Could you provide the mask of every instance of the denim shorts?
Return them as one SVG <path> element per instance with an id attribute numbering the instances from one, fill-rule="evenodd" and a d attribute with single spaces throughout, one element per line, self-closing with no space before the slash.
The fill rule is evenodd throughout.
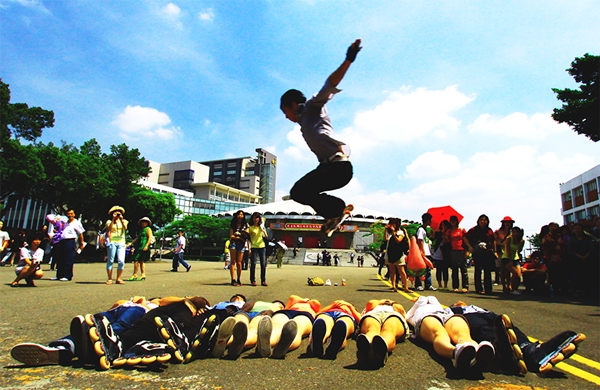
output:
<path id="1" fill-rule="evenodd" d="M 229 249 L 231 250 L 235 250 L 242 253 L 246 251 L 246 247 L 245 242 L 241 241 L 231 241 L 230 244 Z"/>

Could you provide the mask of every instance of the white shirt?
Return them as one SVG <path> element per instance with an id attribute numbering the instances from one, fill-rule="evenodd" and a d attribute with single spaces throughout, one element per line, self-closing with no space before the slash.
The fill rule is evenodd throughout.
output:
<path id="1" fill-rule="evenodd" d="M 8 233 L 8 232 L 0 230 L 0 249 L 1 251 L 5 242 L 10 242 L 10 237 Z"/>
<path id="2" fill-rule="evenodd" d="M 63 231 L 62 238 L 63 239 L 74 239 L 78 238 L 79 234 L 83 234 L 85 231 L 80 221 L 76 219 L 75 219 L 70 223 L 68 223 Z"/>
<path id="3" fill-rule="evenodd" d="M 19 263 L 16 267 L 21 267 L 26 266 L 25 259 L 31 259 L 33 263 L 40 264 L 43 259 L 44 255 L 44 251 L 39 247 L 34 251 L 26 247 L 20 248 L 20 259 Z"/>
<path id="4" fill-rule="evenodd" d="M 417 240 L 421 240 L 423 241 L 425 254 L 427 256 L 431 256 L 431 252 L 429 244 L 427 238 L 427 233 L 426 229 L 422 225 L 417 231 Z"/>
<path id="5" fill-rule="evenodd" d="M 186 240 L 184 236 L 180 236 L 177 240 L 177 247 L 175 253 L 179 253 L 184 251 L 185 249 L 186 244 Z M 178 251 L 177 249 L 180 245 L 181 247 Z"/>

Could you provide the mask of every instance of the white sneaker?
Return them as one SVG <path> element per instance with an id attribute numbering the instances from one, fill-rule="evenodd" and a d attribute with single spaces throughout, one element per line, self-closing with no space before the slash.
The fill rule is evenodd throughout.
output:
<path id="1" fill-rule="evenodd" d="M 512 290 L 514 291 L 510 292 L 510 295 L 515 295 L 517 296 L 522 294 L 521 292 L 517 290 Z"/>
<path id="2" fill-rule="evenodd" d="M 331 286 L 332 284 L 331 280 L 329 279 L 328 278 L 325 282 L 325 286 Z"/>
<path id="3" fill-rule="evenodd" d="M 466 343 L 456 344 L 454 351 L 454 365 L 457 370 L 463 372 L 468 370 L 471 366 L 472 362 L 476 356 L 477 344 L 470 342 L 464 342 Z"/>

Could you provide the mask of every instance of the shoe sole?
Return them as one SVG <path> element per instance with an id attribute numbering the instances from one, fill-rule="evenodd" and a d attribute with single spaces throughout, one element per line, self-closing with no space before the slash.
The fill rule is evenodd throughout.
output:
<path id="1" fill-rule="evenodd" d="M 318 319 L 313 323 L 313 327 L 311 335 L 311 352 L 314 357 L 321 357 L 324 352 L 324 339 L 326 331 L 326 325 L 324 319 Z"/>
<path id="2" fill-rule="evenodd" d="M 364 361 L 364 362 L 368 361 L 368 357 L 371 347 L 371 345 L 367 337 L 363 334 L 359 334 L 356 339 L 357 349 L 357 357 L 359 361 Z"/>
<path id="3" fill-rule="evenodd" d="M 456 370 L 460 372 L 464 372 L 468 371 L 471 366 L 471 363 L 476 356 L 476 349 L 474 345 L 469 345 L 464 348 L 460 354 L 455 360 L 455 366 Z"/>
<path id="4" fill-rule="evenodd" d="M 33 343 L 21 343 L 12 348 L 11 355 L 14 359 L 29 366 L 55 365 L 59 364 L 59 349 L 48 347 Z"/>
<path id="5" fill-rule="evenodd" d="M 489 344 L 479 344 L 476 352 L 475 363 L 473 369 L 480 372 L 484 370 L 490 364 L 494 361 L 495 356 L 495 352 L 493 346 Z"/>
<path id="6" fill-rule="evenodd" d="M 337 358 L 337 354 L 339 353 L 346 338 L 347 332 L 347 324 L 343 321 L 337 321 L 334 325 L 331 335 L 329 344 L 325 353 L 325 356 L 327 359 L 334 360 Z"/>
<path id="7" fill-rule="evenodd" d="M 378 368 L 382 367 L 386 364 L 388 356 L 388 348 L 387 344 L 383 338 L 383 337 L 379 335 L 375 335 L 372 342 L 373 360 L 371 361 L 372 365 Z"/>
<path id="8" fill-rule="evenodd" d="M 90 314 L 84 316 L 80 315 L 73 318 L 70 325 L 70 332 L 75 348 L 75 355 L 81 364 L 89 363 L 93 360 L 90 355 L 90 351 L 92 346 L 90 340 L 89 335 L 90 323 L 93 327 L 94 324 Z"/>
<path id="9" fill-rule="evenodd" d="M 217 340 L 215 345 L 212 350 L 213 357 L 217 358 L 221 358 L 224 354 L 227 348 L 227 344 L 231 336 L 232 336 L 233 330 L 236 324 L 236 320 L 232 317 L 228 317 L 219 325 L 219 329 L 217 333 Z"/>
<path id="10" fill-rule="evenodd" d="M 237 359 L 242 353 L 244 348 L 247 341 L 248 331 L 248 325 L 244 322 L 239 322 L 234 325 L 232 336 L 233 337 L 232 342 L 229 347 L 227 357 L 233 359 Z"/>
<path id="11" fill-rule="evenodd" d="M 271 357 L 276 359 L 280 359 L 284 358 L 295 338 L 297 334 L 297 325 L 295 321 L 290 320 L 283 326 L 281 336 L 279 341 L 276 346 L 273 350 Z"/>
<path id="12" fill-rule="evenodd" d="M 260 320 L 257 333 L 258 333 L 256 351 L 260 357 L 269 357 L 272 351 L 271 348 L 270 341 L 272 330 L 272 325 L 271 318 L 265 316 Z"/>

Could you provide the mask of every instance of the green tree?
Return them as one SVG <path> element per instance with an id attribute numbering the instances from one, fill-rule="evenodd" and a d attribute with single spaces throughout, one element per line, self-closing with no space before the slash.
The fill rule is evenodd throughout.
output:
<path id="1" fill-rule="evenodd" d="M 119 202 L 126 210 L 126 216 L 132 223 L 146 216 L 151 219 L 154 225 L 164 226 L 173 221 L 176 215 L 181 214 L 181 210 L 177 209 L 173 194 L 163 193 L 157 193 L 141 186 L 137 185 L 133 190 L 131 196 L 127 199 L 123 199 Z"/>
<path id="2" fill-rule="evenodd" d="M 571 64 L 567 71 L 580 84 L 579 89 L 559 89 L 555 88 L 551 89 L 557 94 L 557 99 L 563 102 L 562 108 L 554 108 L 552 116 L 556 122 L 569 124 L 575 132 L 586 136 L 596 143 L 600 138 L 600 87 L 599 83 L 600 71 L 600 56 L 591 55 L 586 53 L 583 57 L 577 57 Z"/>
<path id="3" fill-rule="evenodd" d="M 165 237 L 176 237 L 178 230 L 183 230 L 190 243 L 190 246 L 212 246 L 215 242 L 219 246 L 224 242 L 229 232 L 229 228 L 230 220 L 226 219 L 221 219 L 207 215 L 192 215 L 186 216 L 181 220 L 175 221 L 165 228 Z"/>
<path id="4" fill-rule="evenodd" d="M 25 103 L 10 103 L 10 90 L 9 85 L 5 83 L 0 79 L 0 142 L 4 143 L 13 136 L 17 139 L 21 138 L 28 141 L 34 141 L 41 136 L 44 128 L 49 128 L 54 126 L 54 115 L 53 111 L 43 109 L 39 107 L 30 107 Z"/>

